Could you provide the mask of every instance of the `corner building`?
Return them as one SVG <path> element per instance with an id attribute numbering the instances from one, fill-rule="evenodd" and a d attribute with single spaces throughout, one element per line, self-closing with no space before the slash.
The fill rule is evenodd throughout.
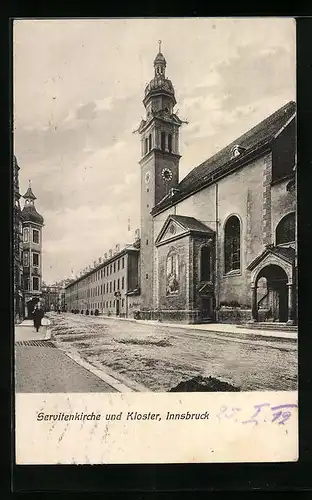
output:
<path id="1" fill-rule="evenodd" d="M 40 300 L 42 293 L 42 231 L 44 224 L 44 219 L 37 211 L 35 205 L 36 198 L 29 183 L 29 187 L 23 197 L 25 201 L 22 212 L 23 220 L 23 285 L 25 296 L 25 318 L 31 318 L 34 305 Z"/>
<path id="2" fill-rule="evenodd" d="M 238 323 L 249 321 L 267 321 L 295 324 L 297 319 L 296 302 L 297 251 L 296 236 L 296 104 L 289 102 L 217 153 L 196 167 L 183 179 L 179 181 L 179 129 L 182 123 L 174 111 L 176 100 L 172 82 L 166 78 L 166 60 L 160 51 L 154 62 L 154 77 L 146 88 L 143 101 L 147 117 L 142 121 L 138 130 L 141 136 L 141 243 L 140 255 L 142 318 L 195 323 L 214 321 Z"/>

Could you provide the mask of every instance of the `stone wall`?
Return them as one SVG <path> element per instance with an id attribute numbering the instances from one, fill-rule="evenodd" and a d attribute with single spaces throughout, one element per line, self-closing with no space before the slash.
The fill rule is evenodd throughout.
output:
<path id="1" fill-rule="evenodd" d="M 251 318 L 251 309 L 229 308 L 225 308 L 221 307 L 217 312 L 216 314 L 217 318 L 217 321 L 221 323 L 228 323 L 239 324 L 248 322 Z"/>

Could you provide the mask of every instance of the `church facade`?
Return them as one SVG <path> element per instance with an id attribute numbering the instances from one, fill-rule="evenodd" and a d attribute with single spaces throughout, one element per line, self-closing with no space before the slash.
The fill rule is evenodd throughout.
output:
<path id="1" fill-rule="evenodd" d="M 160 50 L 154 61 L 154 77 L 146 87 L 143 101 L 146 111 L 146 118 L 141 121 L 138 131 L 141 137 L 141 225 L 140 270 L 141 318 L 191 323 L 212 322 L 224 322 L 271 321 L 292 324 L 296 323 L 296 278 L 297 274 L 296 219 L 296 107 L 294 102 L 290 102 L 194 169 L 183 180 L 179 179 L 179 132 L 182 122 L 174 111 L 176 100 L 173 84 L 166 76 L 166 61 Z"/>

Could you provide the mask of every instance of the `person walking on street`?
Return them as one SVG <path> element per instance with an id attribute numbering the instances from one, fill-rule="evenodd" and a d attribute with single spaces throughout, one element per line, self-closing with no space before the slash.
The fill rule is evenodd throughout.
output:
<path id="1" fill-rule="evenodd" d="M 44 312 L 40 302 L 35 306 L 33 313 L 33 316 L 34 326 L 37 332 L 38 332 L 41 325 L 41 321 L 44 315 Z"/>

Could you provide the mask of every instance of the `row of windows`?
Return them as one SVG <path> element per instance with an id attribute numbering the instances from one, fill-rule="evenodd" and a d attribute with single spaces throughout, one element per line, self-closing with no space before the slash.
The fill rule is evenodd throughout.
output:
<path id="1" fill-rule="evenodd" d="M 35 267 L 39 267 L 40 259 L 40 254 L 38 253 L 33 252 L 31 253 L 32 257 L 32 266 Z M 29 252 L 25 251 L 24 253 L 23 251 L 23 266 L 25 267 L 29 267 Z"/>
<path id="2" fill-rule="evenodd" d="M 108 301 L 98 302 L 92 303 L 90 304 L 90 309 L 102 309 L 116 307 L 116 300 L 112 300 Z M 121 302 L 121 307 L 123 308 L 125 304 L 125 299 L 122 299 Z M 88 308 L 89 306 L 89 305 L 87 306 Z"/>
<path id="3" fill-rule="evenodd" d="M 121 286 L 121 290 L 124 290 L 125 286 L 125 279 L 123 276 L 120 281 L 120 277 L 116 280 L 94 287 L 94 288 L 82 291 L 79 293 L 79 297 L 84 298 L 94 297 L 97 296 L 115 292 L 120 290 L 120 284 Z M 73 294 L 78 293 L 73 290 L 72 291 Z"/>
<path id="4" fill-rule="evenodd" d="M 36 244 L 39 244 L 40 242 L 40 231 L 36 229 L 32 229 L 32 242 Z M 24 228 L 23 233 L 23 241 L 24 243 L 28 243 L 30 241 L 30 237 L 29 228 Z"/>
<path id="5" fill-rule="evenodd" d="M 169 133 L 167 136 L 165 132 L 161 132 L 161 149 L 164 150 L 168 149 L 169 152 L 172 152 L 172 146 L 173 142 L 172 138 L 172 134 Z M 151 150 L 153 146 L 152 141 L 152 134 L 149 134 L 149 136 L 145 138 L 144 145 L 144 154 L 146 154 Z"/>
<path id="6" fill-rule="evenodd" d="M 86 284 L 94 282 L 99 280 L 106 276 L 112 275 L 114 273 L 118 272 L 125 267 L 125 258 L 123 257 L 119 259 L 111 264 L 106 266 L 99 270 L 95 273 L 91 275 L 82 282 L 82 287 Z"/>
<path id="7" fill-rule="evenodd" d="M 32 290 L 35 291 L 39 291 L 39 278 L 37 277 L 32 277 Z M 26 291 L 30 291 L 30 278 L 26 278 L 24 281 L 24 288 Z"/>

